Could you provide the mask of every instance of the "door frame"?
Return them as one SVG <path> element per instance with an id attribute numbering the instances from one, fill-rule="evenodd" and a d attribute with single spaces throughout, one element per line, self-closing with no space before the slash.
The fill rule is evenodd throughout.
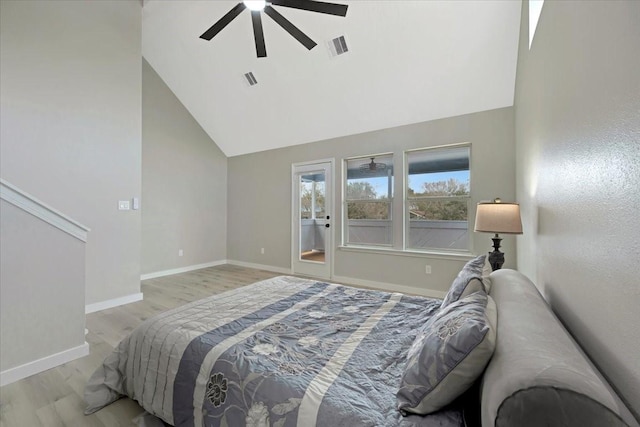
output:
<path id="1" fill-rule="evenodd" d="M 293 163 L 291 167 L 291 270 L 293 274 L 298 274 L 325 279 L 332 279 L 334 275 L 334 255 L 335 247 L 334 243 L 335 231 L 335 176 L 335 158 L 326 158 L 317 160 Z M 325 194 L 325 213 L 330 216 L 330 226 L 329 230 L 325 235 L 325 264 L 328 264 L 326 271 L 327 276 L 321 276 L 309 274 L 305 272 L 296 271 L 296 263 L 299 262 L 299 243 L 296 245 L 296 236 L 299 240 L 299 214 L 298 210 L 299 196 L 297 189 L 297 177 L 296 169 L 302 167 L 314 166 L 315 165 L 329 166 L 330 181 L 330 185 L 326 185 L 326 192 L 330 197 Z"/>

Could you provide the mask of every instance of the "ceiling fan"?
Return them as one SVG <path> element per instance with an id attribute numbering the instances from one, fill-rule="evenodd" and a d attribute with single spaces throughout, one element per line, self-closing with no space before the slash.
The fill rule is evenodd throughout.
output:
<path id="1" fill-rule="evenodd" d="M 263 0 L 259 1 L 242 1 L 235 6 L 199 37 L 209 41 L 223 29 L 245 9 L 249 8 L 251 12 L 256 50 L 258 58 L 267 56 L 261 17 L 261 11 L 263 11 L 285 30 L 309 50 L 316 46 L 317 44 L 271 6 L 273 5 L 298 9 L 314 12 L 339 16 L 346 16 L 348 6 L 339 4 L 309 0 L 270 0 L 268 1 Z"/>
<path id="2" fill-rule="evenodd" d="M 371 157 L 371 162 L 360 165 L 359 170 L 365 173 L 375 173 L 380 171 L 384 171 L 387 167 L 386 163 L 376 162 L 374 161 L 375 157 Z"/>

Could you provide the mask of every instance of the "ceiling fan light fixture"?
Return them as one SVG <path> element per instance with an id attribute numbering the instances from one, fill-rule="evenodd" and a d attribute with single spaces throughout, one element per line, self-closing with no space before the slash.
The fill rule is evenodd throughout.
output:
<path id="1" fill-rule="evenodd" d="M 319 13 L 345 17 L 349 6 L 345 5 L 312 0 L 246 0 L 238 3 L 201 35 L 199 37 L 204 40 L 209 41 L 227 26 L 232 21 L 247 8 L 250 9 L 257 57 L 262 58 L 267 57 L 262 22 L 262 11 L 305 47 L 310 50 L 317 45 L 316 43 L 272 7 L 273 5 Z"/>
<path id="2" fill-rule="evenodd" d="M 244 5 L 251 10 L 256 11 L 262 11 L 266 6 L 266 0 L 246 0 L 242 2 L 245 4 Z"/>

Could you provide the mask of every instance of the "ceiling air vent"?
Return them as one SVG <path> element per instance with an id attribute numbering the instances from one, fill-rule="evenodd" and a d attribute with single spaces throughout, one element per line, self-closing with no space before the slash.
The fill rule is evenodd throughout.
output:
<path id="1" fill-rule="evenodd" d="M 249 72 L 244 74 L 245 81 L 250 85 L 248 86 L 253 86 L 257 84 L 258 83 L 253 73 L 251 72 Z"/>
<path id="2" fill-rule="evenodd" d="M 328 42 L 330 53 L 331 51 L 331 56 L 338 56 L 348 52 L 349 50 L 346 41 L 345 36 L 341 36 L 336 38 L 335 38 Z"/>

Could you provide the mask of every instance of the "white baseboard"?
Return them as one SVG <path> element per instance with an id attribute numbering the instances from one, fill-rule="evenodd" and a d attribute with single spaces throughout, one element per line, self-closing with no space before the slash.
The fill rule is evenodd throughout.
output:
<path id="1" fill-rule="evenodd" d="M 398 292 L 406 294 L 418 295 L 433 298 L 444 299 L 446 292 L 434 290 L 394 284 L 349 277 L 339 276 L 334 276 L 332 280 L 340 283 L 364 286 L 376 289 L 393 292 Z"/>
<path id="2" fill-rule="evenodd" d="M 4 386 L 22 379 L 28 377 L 88 355 L 90 354 L 89 344 L 85 342 L 84 344 L 28 363 L 0 372 L 0 386 Z"/>
<path id="3" fill-rule="evenodd" d="M 139 293 L 132 294 L 121 297 L 95 303 L 89 304 L 85 306 L 85 314 L 87 314 L 123 305 L 143 300 L 143 294 L 139 292 Z"/>
<path id="4" fill-rule="evenodd" d="M 171 269 L 151 273 L 143 274 L 141 275 L 140 280 L 146 280 L 161 277 L 182 273 L 188 272 L 205 268 L 217 266 L 226 264 L 228 260 L 219 260 L 206 263 Z"/>
<path id="5" fill-rule="evenodd" d="M 330 281 L 359 286 L 363 286 L 390 292 L 398 292 L 402 293 L 442 299 L 446 296 L 446 292 L 434 290 L 394 284 L 374 281 L 350 277 L 340 276 L 333 276 Z M 233 260 L 227 260 L 228 264 L 249 268 L 257 269 L 274 272 L 287 275 L 294 274 L 291 269 L 284 268 Z M 316 279 L 321 281 L 325 279 Z"/>
<path id="6" fill-rule="evenodd" d="M 292 270 L 289 268 L 276 267 L 274 266 L 259 264 L 246 262 L 234 260 L 227 260 L 226 263 L 233 265 L 249 268 L 257 269 L 262 270 L 269 271 L 282 274 L 292 274 Z"/>

